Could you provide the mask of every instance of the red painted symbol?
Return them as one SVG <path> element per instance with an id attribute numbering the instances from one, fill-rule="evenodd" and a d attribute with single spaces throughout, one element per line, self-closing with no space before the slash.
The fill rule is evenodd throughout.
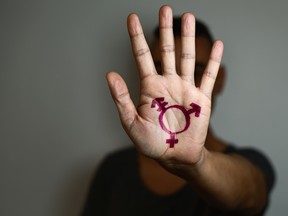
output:
<path id="1" fill-rule="evenodd" d="M 178 143 L 178 139 L 176 139 L 176 134 L 182 133 L 183 132 L 189 128 L 190 124 L 190 114 L 191 114 L 195 113 L 195 117 L 199 117 L 200 116 L 201 108 L 200 106 L 194 103 L 189 104 L 192 108 L 188 110 L 187 110 L 182 106 L 178 105 L 174 105 L 166 107 L 169 103 L 164 101 L 165 97 L 158 97 L 160 98 L 156 98 L 152 101 L 151 108 L 155 108 L 157 104 L 158 108 L 157 111 L 161 112 L 160 113 L 159 118 L 159 122 L 161 127 L 164 131 L 170 135 L 170 139 L 166 139 L 166 143 L 170 145 L 168 146 L 173 149 L 174 145 Z M 177 109 L 178 109 L 183 113 L 185 117 L 186 123 L 184 128 L 179 130 L 180 131 L 170 131 L 165 125 L 163 121 L 163 117 L 167 110 L 172 109 L 172 108 Z"/>

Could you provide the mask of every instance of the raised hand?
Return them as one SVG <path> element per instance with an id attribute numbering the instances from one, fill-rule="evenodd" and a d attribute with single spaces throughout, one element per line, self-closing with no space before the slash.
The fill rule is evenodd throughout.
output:
<path id="1" fill-rule="evenodd" d="M 122 124 L 126 132 L 140 152 L 149 157 L 159 160 L 163 163 L 168 162 L 196 164 L 203 158 L 204 152 L 204 146 L 210 119 L 211 107 L 211 100 L 212 92 L 219 68 L 223 51 L 223 43 L 220 41 L 216 41 L 212 48 L 209 61 L 206 67 L 199 87 L 195 86 L 194 76 L 195 58 L 195 19 L 192 14 L 186 13 L 182 16 L 181 55 L 180 71 L 176 71 L 175 48 L 173 32 L 173 21 L 172 9 L 167 6 L 163 6 L 159 12 L 160 44 L 162 73 L 160 76 L 157 72 L 139 20 L 136 14 L 129 14 L 127 22 L 132 48 L 139 74 L 141 83 L 139 104 L 136 109 L 129 95 L 128 89 L 124 81 L 119 74 L 113 72 L 107 73 L 107 79 L 111 94 L 117 107 Z"/>

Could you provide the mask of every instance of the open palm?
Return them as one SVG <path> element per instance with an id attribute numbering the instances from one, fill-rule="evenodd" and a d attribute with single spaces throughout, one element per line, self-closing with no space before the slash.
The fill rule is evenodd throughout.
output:
<path id="1" fill-rule="evenodd" d="M 133 52 L 138 69 L 141 83 L 139 106 L 135 107 L 130 97 L 126 84 L 119 74 L 112 72 L 107 74 L 108 84 L 113 98 L 116 104 L 123 127 L 139 151 L 149 157 L 164 161 L 175 160 L 184 163 L 196 163 L 200 160 L 202 156 L 210 118 L 211 108 L 211 98 L 212 92 L 219 68 L 223 51 L 223 45 L 221 41 L 216 41 L 213 46 L 208 63 L 199 88 L 195 86 L 194 76 L 195 58 L 195 19 L 192 14 L 186 13 L 182 16 L 181 55 L 180 71 L 176 71 L 175 60 L 175 49 L 172 25 L 173 16 L 171 8 L 167 6 L 163 6 L 159 12 L 160 46 L 162 62 L 162 76 L 157 73 L 149 48 L 145 39 L 141 25 L 137 15 L 131 13 L 128 17 L 128 29 L 131 41 Z"/>

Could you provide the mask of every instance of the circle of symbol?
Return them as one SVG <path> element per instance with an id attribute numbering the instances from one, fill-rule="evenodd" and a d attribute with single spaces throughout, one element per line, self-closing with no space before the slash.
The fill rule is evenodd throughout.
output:
<path id="1" fill-rule="evenodd" d="M 162 111 L 159 116 L 159 121 L 162 129 L 169 134 L 177 134 L 181 133 L 186 130 L 187 130 L 190 125 L 190 117 L 189 113 L 184 107 L 177 105 L 172 105 L 174 106 L 170 106 L 163 110 Z M 168 109 L 172 109 L 170 108 L 175 108 L 180 110 L 184 115 L 185 116 L 186 124 L 184 128 L 184 129 L 177 131 L 173 132 L 168 129 L 165 125 L 163 121 L 163 117 L 165 113 Z"/>

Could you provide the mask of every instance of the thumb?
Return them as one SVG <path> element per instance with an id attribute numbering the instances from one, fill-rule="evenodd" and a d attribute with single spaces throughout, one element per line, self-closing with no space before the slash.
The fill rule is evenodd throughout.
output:
<path id="1" fill-rule="evenodd" d="M 115 72 L 111 72 L 107 73 L 106 77 L 111 95 L 116 105 L 122 124 L 123 125 L 125 130 L 129 129 L 132 124 L 134 121 L 137 115 L 137 111 L 133 102 L 130 97 L 130 95 L 126 84 L 122 77 L 117 73 Z"/>

